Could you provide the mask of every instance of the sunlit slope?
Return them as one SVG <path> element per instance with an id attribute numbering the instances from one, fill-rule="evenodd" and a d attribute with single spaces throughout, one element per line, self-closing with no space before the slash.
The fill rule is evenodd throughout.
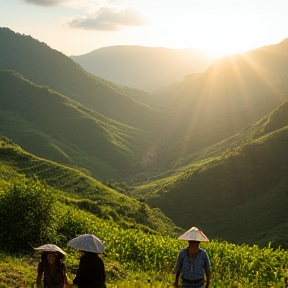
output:
<path id="1" fill-rule="evenodd" d="M 179 229 L 166 217 L 157 209 L 151 209 L 145 204 L 121 194 L 98 181 L 74 169 L 63 166 L 51 161 L 45 160 L 26 152 L 20 147 L 4 136 L 0 135 L 0 180 L 11 181 L 17 177 L 36 178 L 59 190 L 64 192 L 60 195 L 70 199 L 66 204 L 88 211 L 101 218 L 113 220 L 126 228 L 139 225 L 139 229 L 152 229 L 164 233 L 172 234 Z"/>
<path id="2" fill-rule="evenodd" d="M 88 73 L 77 64 L 72 59 L 29 36 L 22 35 L 14 32 L 7 28 L 0 28 L 0 70 L 13 70 L 19 73 L 35 84 L 49 86 L 54 90 L 68 97 L 81 103 L 86 107 L 90 108 L 107 117 L 131 126 L 147 130 L 153 130 L 157 129 L 157 123 L 160 121 L 159 114 L 146 106 L 142 105 L 125 95 L 125 93 L 139 93 L 135 90 L 124 89 L 112 83 Z"/>
<path id="3" fill-rule="evenodd" d="M 200 108 L 209 101 L 211 105 L 207 105 L 207 113 L 216 105 L 219 115 L 231 109 L 235 110 L 245 108 L 250 109 L 249 105 L 264 98 L 263 92 L 276 93 L 272 96 L 281 96 L 281 92 L 286 91 L 288 87 L 287 80 L 288 74 L 287 70 L 288 58 L 288 38 L 279 44 L 267 46 L 240 54 L 233 55 L 225 57 L 216 62 L 203 73 L 198 75 L 198 77 L 187 76 L 182 82 L 178 83 L 155 95 L 153 106 L 164 109 L 177 111 L 178 110 L 183 110 L 189 102 L 190 106 L 186 108 L 192 108 L 193 104 L 198 103 L 196 108 Z"/>
<path id="4" fill-rule="evenodd" d="M 158 207 L 179 226 L 189 228 L 192 224 L 201 228 L 213 237 L 219 237 L 238 244 L 245 243 L 266 245 L 271 240 L 274 245 L 281 245 L 288 247 L 287 227 L 288 183 L 288 102 L 286 102 L 254 125 L 249 126 L 238 134 L 218 144 L 190 156 L 191 164 L 176 170 L 167 177 L 149 183 L 145 183 L 137 189 L 140 197 L 148 197 L 147 202 L 153 207 Z"/>
<path id="5" fill-rule="evenodd" d="M 40 157 L 78 168 L 84 168 L 98 179 L 104 179 L 118 177 L 127 173 L 132 169 L 141 169 L 141 156 L 149 139 L 147 133 L 135 128 L 130 127 L 108 119 L 72 100 L 46 87 L 40 87 L 30 82 L 15 72 L 3 70 L 0 74 L 0 131 L 22 147 L 27 151 Z"/>
<path id="6" fill-rule="evenodd" d="M 276 108 L 288 99 L 288 39 L 278 44 L 265 47 L 241 54 L 226 57 L 218 61 L 198 77 L 187 77 L 183 82 L 173 86 L 154 96 L 150 105 L 156 108 L 176 112 L 167 123 L 166 128 L 163 128 L 162 140 L 162 149 L 165 154 L 160 156 L 166 159 L 173 157 L 177 159 L 193 152 L 210 146 L 235 134 L 248 125 L 256 122 Z"/>

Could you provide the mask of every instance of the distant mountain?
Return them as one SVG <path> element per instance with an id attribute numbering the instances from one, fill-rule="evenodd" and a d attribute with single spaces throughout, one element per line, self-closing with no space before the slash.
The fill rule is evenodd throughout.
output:
<path id="1" fill-rule="evenodd" d="M 127 46 L 112 46 L 98 49 L 86 54 L 77 56 L 69 56 L 75 61 L 81 65 L 86 70 L 92 74 L 118 84 L 132 87 L 151 92 L 161 89 L 175 82 L 182 81 L 187 74 L 203 72 L 217 60 L 195 49 L 171 49 L 159 47 Z"/>
<path id="2" fill-rule="evenodd" d="M 225 114 L 228 110 L 240 108 L 245 104 L 246 106 L 262 99 L 265 94 L 279 94 L 288 91 L 288 85 L 286 80 L 288 76 L 288 38 L 277 44 L 263 47 L 240 54 L 225 57 L 217 61 L 198 77 L 193 76 L 187 77 L 181 82 L 155 94 L 149 105 L 155 108 L 160 108 L 164 110 L 174 111 L 183 110 L 186 106 L 189 110 L 197 101 L 201 101 L 201 106 L 206 105 L 209 112 L 214 107 L 220 108 L 218 114 Z"/>

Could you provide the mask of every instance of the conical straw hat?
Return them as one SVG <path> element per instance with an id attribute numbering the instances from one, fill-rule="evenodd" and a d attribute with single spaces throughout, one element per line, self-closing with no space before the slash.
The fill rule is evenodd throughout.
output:
<path id="1" fill-rule="evenodd" d="M 39 247 L 35 248 L 34 249 L 41 252 L 58 252 L 64 255 L 67 253 L 65 252 L 61 249 L 61 248 L 56 245 L 52 244 L 46 244 Z"/>
<path id="2" fill-rule="evenodd" d="M 207 236 L 200 230 L 196 227 L 192 227 L 178 238 L 178 239 L 182 240 L 195 241 L 202 241 L 209 242 L 209 240 Z"/>
<path id="3" fill-rule="evenodd" d="M 68 246 L 72 248 L 88 252 L 99 253 L 103 253 L 105 248 L 105 247 L 102 241 L 94 235 L 92 234 L 84 234 L 75 238 L 74 238 L 68 242 Z"/>

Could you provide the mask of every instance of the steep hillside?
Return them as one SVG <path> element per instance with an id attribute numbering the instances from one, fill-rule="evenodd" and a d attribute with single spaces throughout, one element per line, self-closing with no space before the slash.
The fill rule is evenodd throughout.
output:
<path id="1" fill-rule="evenodd" d="M 194 49 L 171 49 L 159 47 L 123 46 L 113 46 L 98 49 L 86 54 L 77 56 L 71 56 L 71 58 L 82 66 L 87 71 L 95 75 L 118 84 L 137 88 L 149 91 L 156 91 L 171 84 L 182 80 L 187 74 L 204 72 L 216 59 L 210 57 Z"/>
<path id="2" fill-rule="evenodd" d="M 13 140 L 29 152 L 44 158 L 77 168 L 84 168 L 96 178 L 100 179 L 113 178 L 123 176 L 131 170 L 143 169 L 141 156 L 144 152 L 149 140 L 147 133 L 111 120 L 102 116 L 74 101 L 46 87 L 40 87 L 30 82 L 15 72 L 7 71 L 1 71 L 0 76 L 0 132 Z"/>
<path id="3" fill-rule="evenodd" d="M 13 70 L 19 73 L 32 82 L 38 85 L 48 86 L 60 93 L 107 117 L 127 125 L 146 130 L 153 130 L 157 129 L 157 124 L 162 118 L 159 114 L 146 106 L 142 105 L 125 95 L 129 89 L 130 94 L 138 93 L 138 91 L 126 88 L 125 89 L 105 80 L 89 74 L 70 58 L 59 52 L 49 47 L 44 43 L 36 40 L 29 36 L 22 35 L 14 32 L 7 28 L 0 28 L 0 70 Z"/>
<path id="4" fill-rule="evenodd" d="M 288 89 L 287 81 L 288 73 L 287 65 L 288 61 L 288 38 L 278 44 L 263 47 L 240 54 L 225 57 L 211 65 L 205 72 L 196 77 L 185 78 L 183 81 L 173 86 L 154 95 L 154 99 L 151 106 L 167 110 L 182 111 L 189 102 L 191 104 L 186 108 L 191 109 L 195 102 L 202 105 L 196 107 L 203 109 L 204 103 L 208 111 L 212 109 L 215 104 L 219 115 L 227 113 L 228 110 L 243 109 L 243 107 L 249 109 L 249 105 L 262 99 L 264 95 L 274 92 L 273 96 L 280 94 Z M 209 106 L 208 100 L 212 102 Z"/>
<path id="5" fill-rule="evenodd" d="M 192 219 L 196 226 L 200 227 L 214 237 L 222 238 L 238 244 L 245 243 L 265 245 L 271 240 L 274 246 L 281 245 L 287 248 L 288 242 L 286 220 L 288 216 L 286 207 L 288 203 L 288 149 L 288 101 L 257 123 L 248 127 L 236 135 L 210 148 L 201 151 L 203 155 L 196 160 L 196 155 L 193 163 L 164 179 L 148 183 L 137 191 L 142 194 L 146 190 L 147 202 L 153 207 L 158 207 L 179 226 L 186 228 L 190 228 Z"/>
<path id="6" fill-rule="evenodd" d="M 6 137 L 0 135 L 0 186 L 3 184 L 1 180 L 12 182 L 14 179 L 25 176 L 28 179 L 38 179 L 44 182 L 50 186 L 62 191 L 60 197 L 66 196 L 70 199 L 68 204 L 90 212 L 101 218 L 113 220 L 124 227 L 135 227 L 146 230 L 152 229 L 164 233 L 172 234 L 177 231 L 181 231 L 174 224 L 157 209 L 151 209 L 145 204 L 121 194 L 98 181 L 78 171 L 53 162 L 42 159 L 26 152 L 19 146 Z"/>
<path id="7" fill-rule="evenodd" d="M 151 106 L 155 108 L 174 112 L 172 117 L 166 123 L 166 128 L 163 127 L 159 140 L 162 152 L 158 161 L 163 159 L 175 160 L 210 146 L 235 134 L 245 127 L 258 121 L 288 99 L 288 39 L 278 44 L 265 47 L 237 55 L 226 57 L 218 61 L 198 77 L 190 77 L 151 98 Z"/>

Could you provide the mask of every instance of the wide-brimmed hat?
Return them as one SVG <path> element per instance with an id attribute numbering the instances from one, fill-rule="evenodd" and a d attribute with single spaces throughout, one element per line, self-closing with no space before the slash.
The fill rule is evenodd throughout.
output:
<path id="1" fill-rule="evenodd" d="M 92 234 L 83 234 L 83 235 L 76 237 L 69 241 L 67 245 L 72 248 L 87 252 L 99 253 L 103 253 L 105 248 L 105 247 L 101 240 L 94 235 Z"/>
<path id="2" fill-rule="evenodd" d="M 66 255 L 66 251 L 65 253 L 61 248 L 56 245 L 52 244 L 46 244 L 39 247 L 35 248 L 34 249 L 41 252 L 58 252 L 62 254 L 62 255 Z"/>
<path id="3" fill-rule="evenodd" d="M 199 229 L 196 227 L 192 227 L 178 238 L 178 239 L 182 240 L 193 241 L 201 241 L 209 242 L 209 240 L 207 236 Z"/>

